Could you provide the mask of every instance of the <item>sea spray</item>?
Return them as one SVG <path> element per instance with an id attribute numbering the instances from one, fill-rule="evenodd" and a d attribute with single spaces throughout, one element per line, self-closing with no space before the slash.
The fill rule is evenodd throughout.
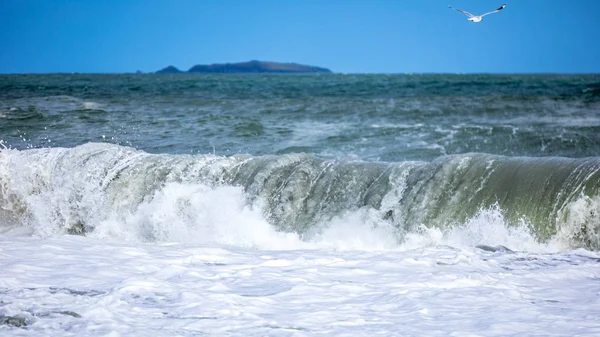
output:
<path id="1" fill-rule="evenodd" d="M 26 226 L 42 236 L 64 233 L 113 233 L 153 241 L 184 240 L 200 230 L 204 238 L 223 243 L 261 244 L 259 238 L 251 238 L 252 229 L 269 232 L 268 236 L 291 234 L 306 242 L 315 242 L 345 223 L 360 235 L 359 226 L 393 237 L 396 244 L 401 244 L 409 233 L 417 232 L 423 228 L 438 228 L 444 233 L 460 224 L 466 224 L 483 210 L 494 208 L 508 227 L 523 227 L 524 223 L 539 242 L 556 239 L 557 233 L 569 247 L 600 248 L 598 236 L 598 199 L 599 163 L 597 159 L 537 158 L 506 157 L 480 154 L 470 154 L 441 157 L 431 162 L 372 163 L 353 160 L 324 160 L 304 153 L 273 156 L 156 155 L 116 145 L 89 143 L 75 148 L 8 150 L 0 151 L 0 197 L 3 227 Z M 497 237 L 482 239 L 492 245 Z M 120 231 L 119 226 L 136 229 Z M 247 243 L 238 237 L 249 237 Z"/>

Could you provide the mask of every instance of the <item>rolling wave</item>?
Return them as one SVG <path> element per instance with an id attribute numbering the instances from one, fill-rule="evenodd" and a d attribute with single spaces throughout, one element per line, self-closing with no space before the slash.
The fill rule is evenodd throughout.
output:
<path id="1" fill-rule="evenodd" d="M 251 236 L 260 231 L 268 231 L 284 243 L 291 233 L 305 241 L 317 240 L 332 226 L 349 228 L 358 235 L 364 235 L 360 226 L 383 231 L 397 243 L 407 241 L 412 233 L 432 229 L 446 231 L 466 225 L 492 209 L 508 227 L 527 228 L 539 243 L 559 239 L 569 248 L 600 249 L 600 158 L 511 157 L 474 153 L 439 157 L 431 162 L 411 161 L 390 163 L 341 160 L 324 160 L 308 154 L 294 154 L 259 156 L 235 156 L 151 154 L 131 148 L 103 143 L 89 143 L 72 148 L 49 148 L 22 150 L 6 149 L 0 151 L 0 227 L 4 232 L 26 230 L 36 235 L 79 234 L 134 238 L 155 241 L 187 240 L 193 232 L 202 233 L 193 237 L 197 240 L 205 240 L 208 234 L 224 238 Z M 245 224 L 225 227 L 224 221 L 229 224 Z"/>

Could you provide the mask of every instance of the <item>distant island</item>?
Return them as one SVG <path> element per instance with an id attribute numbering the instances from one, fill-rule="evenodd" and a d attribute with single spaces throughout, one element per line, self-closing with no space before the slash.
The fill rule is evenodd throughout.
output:
<path id="1" fill-rule="evenodd" d="M 231 63 L 204 65 L 195 65 L 187 71 L 183 71 L 171 65 L 156 72 L 158 74 L 191 73 L 332 73 L 332 71 L 326 68 L 303 65 L 295 63 L 287 63 L 269 62 L 252 60 L 248 62 Z"/>

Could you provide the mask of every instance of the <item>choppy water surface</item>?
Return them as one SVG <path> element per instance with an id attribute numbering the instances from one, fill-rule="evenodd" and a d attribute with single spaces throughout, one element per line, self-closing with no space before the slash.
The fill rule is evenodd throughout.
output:
<path id="1" fill-rule="evenodd" d="M 325 75 L 318 76 L 250 75 L 240 76 L 230 75 L 211 76 L 179 74 L 175 76 L 163 75 L 19 75 L 0 77 L 0 113 L 3 117 L 0 131 L 4 141 L 17 148 L 48 146 L 70 147 L 88 142 L 108 142 L 131 146 L 153 153 L 215 153 L 221 155 L 244 153 L 256 155 L 304 152 L 328 158 L 355 157 L 362 160 L 379 161 L 431 160 L 443 155 L 477 152 L 514 156 L 555 156 L 578 157 L 598 155 L 600 121 L 598 116 L 600 85 L 598 76 L 523 75 L 519 76 L 459 75 Z"/>
<path id="2" fill-rule="evenodd" d="M 11 335 L 198 335 L 427 335 L 600 335 L 600 263 L 600 75 L 198 75 L 0 75 L 0 269 L 0 330 Z"/>

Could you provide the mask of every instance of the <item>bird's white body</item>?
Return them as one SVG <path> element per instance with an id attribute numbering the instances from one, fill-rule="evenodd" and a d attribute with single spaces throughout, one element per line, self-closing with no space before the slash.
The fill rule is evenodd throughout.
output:
<path id="1" fill-rule="evenodd" d="M 484 16 L 498 12 L 506 7 L 506 4 L 503 4 L 502 6 L 492 11 L 479 15 L 474 15 L 466 11 L 454 8 L 450 6 L 448 6 L 448 7 L 457 11 L 467 16 L 468 16 L 468 20 L 475 23 L 481 22 Z"/>

